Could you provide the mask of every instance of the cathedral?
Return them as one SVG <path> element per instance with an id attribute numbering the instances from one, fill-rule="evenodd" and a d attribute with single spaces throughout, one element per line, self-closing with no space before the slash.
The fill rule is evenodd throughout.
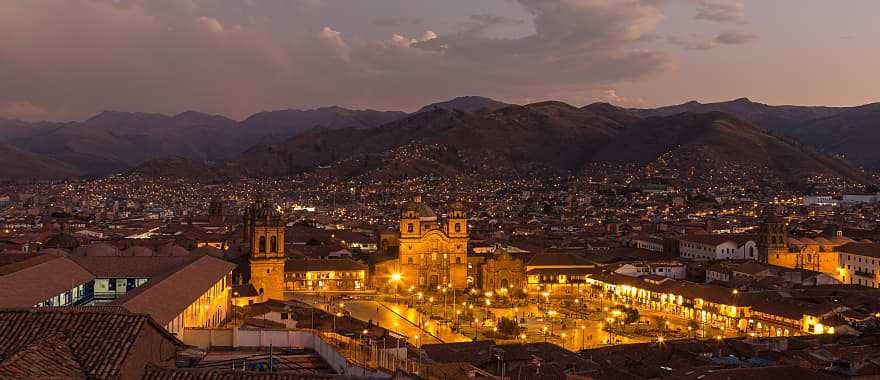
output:
<path id="1" fill-rule="evenodd" d="M 285 253 L 284 243 L 285 225 L 281 213 L 268 202 L 260 202 L 245 210 L 244 230 L 250 240 L 250 282 L 263 300 L 273 299 L 278 300 L 284 300 L 284 287 Z"/>
<path id="2" fill-rule="evenodd" d="M 458 290 L 468 287 L 467 279 L 468 223 L 466 210 L 460 202 L 452 202 L 446 206 L 446 218 L 441 221 L 430 207 L 421 201 L 421 197 L 416 197 L 413 201 L 406 202 L 401 209 L 399 229 L 399 255 L 398 260 L 400 287 L 433 287 L 450 284 Z"/>

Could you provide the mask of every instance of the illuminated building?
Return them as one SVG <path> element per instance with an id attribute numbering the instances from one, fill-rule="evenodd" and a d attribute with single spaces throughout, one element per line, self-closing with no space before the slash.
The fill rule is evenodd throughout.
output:
<path id="1" fill-rule="evenodd" d="M 283 300 L 285 261 L 284 238 L 284 224 L 280 212 L 268 203 L 262 202 L 253 207 L 246 215 L 250 216 L 247 229 L 251 231 L 250 240 L 250 282 L 264 301 L 270 299 Z"/>
<path id="2" fill-rule="evenodd" d="M 464 206 L 456 201 L 447 206 L 447 217 L 441 223 L 431 208 L 421 201 L 421 197 L 417 197 L 412 201 L 405 203 L 401 209 L 399 229 L 399 273 L 401 277 L 401 286 L 433 287 L 439 285 L 452 284 L 453 287 L 461 289 L 467 287 L 467 262 L 468 222 Z"/>

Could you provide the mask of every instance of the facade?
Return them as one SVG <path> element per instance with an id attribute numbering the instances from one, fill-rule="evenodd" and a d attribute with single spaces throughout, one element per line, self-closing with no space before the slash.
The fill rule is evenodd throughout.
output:
<path id="1" fill-rule="evenodd" d="M 523 288 L 526 284 L 525 267 L 524 263 L 519 259 L 512 256 L 504 250 L 496 250 L 495 254 L 487 258 L 481 267 L 481 286 L 482 290 L 504 293 L 510 290 Z"/>
<path id="2" fill-rule="evenodd" d="M 770 264 L 789 268 L 810 270 L 836 276 L 839 265 L 840 257 L 837 251 L 838 247 L 854 241 L 841 235 L 828 239 L 823 237 L 811 238 L 804 237 L 790 238 L 786 239 L 787 249 L 775 251 L 769 255 L 768 260 Z"/>
<path id="3" fill-rule="evenodd" d="M 630 263 L 626 263 L 622 265 L 613 272 L 634 277 L 640 277 L 648 275 L 653 275 L 677 279 L 684 279 L 686 276 L 686 267 L 682 263 L 676 262 L 634 262 Z"/>
<path id="4" fill-rule="evenodd" d="M 461 203 L 453 202 L 447 206 L 447 217 L 440 222 L 432 209 L 421 201 L 421 197 L 417 197 L 412 201 L 405 203 L 401 210 L 399 229 L 399 262 L 401 287 L 433 287 L 443 284 L 450 284 L 457 289 L 465 289 L 468 285 L 467 281 L 468 221 L 465 208 Z"/>
<path id="5" fill-rule="evenodd" d="M 806 302 L 759 294 L 739 294 L 728 288 L 709 284 L 698 284 L 685 281 L 679 281 L 652 275 L 638 278 L 614 274 L 603 273 L 588 277 L 592 296 L 658 311 L 662 311 L 675 314 L 682 318 L 694 321 L 702 325 L 723 329 L 732 329 L 764 336 L 783 336 L 813 334 L 834 334 L 834 329 L 823 322 L 849 309 L 834 303 L 820 303 Z"/>
<path id="6" fill-rule="evenodd" d="M 680 238 L 679 249 L 681 257 L 694 260 L 719 260 L 742 259 L 758 259 L 758 251 L 757 244 L 753 236 L 736 234 L 726 235 L 690 235 Z"/>
<path id="7" fill-rule="evenodd" d="M 302 260 L 288 260 L 285 265 L 284 287 L 286 291 L 362 291 L 366 289 L 368 267 L 351 259 L 320 259 L 312 260 L 304 259 Z"/>
<path id="8" fill-rule="evenodd" d="M 838 247 L 839 265 L 837 276 L 842 283 L 849 284 L 856 284 L 876 288 L 880 288 L 880 245 L 869 243 L 849 243 Z"/>
<path id="9" fill-rule="evenodd" d="M 264 301 L 269 299 L 284 300 L 285 247 L 284 240 L 285 224 L 280 213 L 268 203 L 261 202 L 250 209 L 245 216 L 250 218 L 246 223 L 251 234 L 249 238 L 250 244 L 250 282 Z"/>

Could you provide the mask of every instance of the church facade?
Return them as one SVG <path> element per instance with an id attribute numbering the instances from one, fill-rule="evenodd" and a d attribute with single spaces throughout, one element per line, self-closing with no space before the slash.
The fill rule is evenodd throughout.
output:
<path id="1" fill-rule="evenodd" d="M 417 197 L 412 201 L 406 202 L 401 209 L 399 228 L 399 254 L 397 263 L 400 288 L 421 287 L 452 286 L 457 289 L 468 288 L 467 273 L 467 256 L 469 235 L 466 210 L 460 202 L 452 202 L 446 206 L 446 219 L 440 220 L 430 207 L 421 201 L 421 197 Z"/>

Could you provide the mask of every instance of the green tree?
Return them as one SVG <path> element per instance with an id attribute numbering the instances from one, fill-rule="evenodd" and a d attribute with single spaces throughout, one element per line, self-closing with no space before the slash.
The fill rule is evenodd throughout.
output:
<path id="1" fill-rule="evenodd" d="M 497 325 L 498 331 L 503 334 L 508 335 L 516 335 L 519 331 L 519 327 L 517 321 L 513 319 L 505 317 L 502 317 L 499 321 Z"/>

